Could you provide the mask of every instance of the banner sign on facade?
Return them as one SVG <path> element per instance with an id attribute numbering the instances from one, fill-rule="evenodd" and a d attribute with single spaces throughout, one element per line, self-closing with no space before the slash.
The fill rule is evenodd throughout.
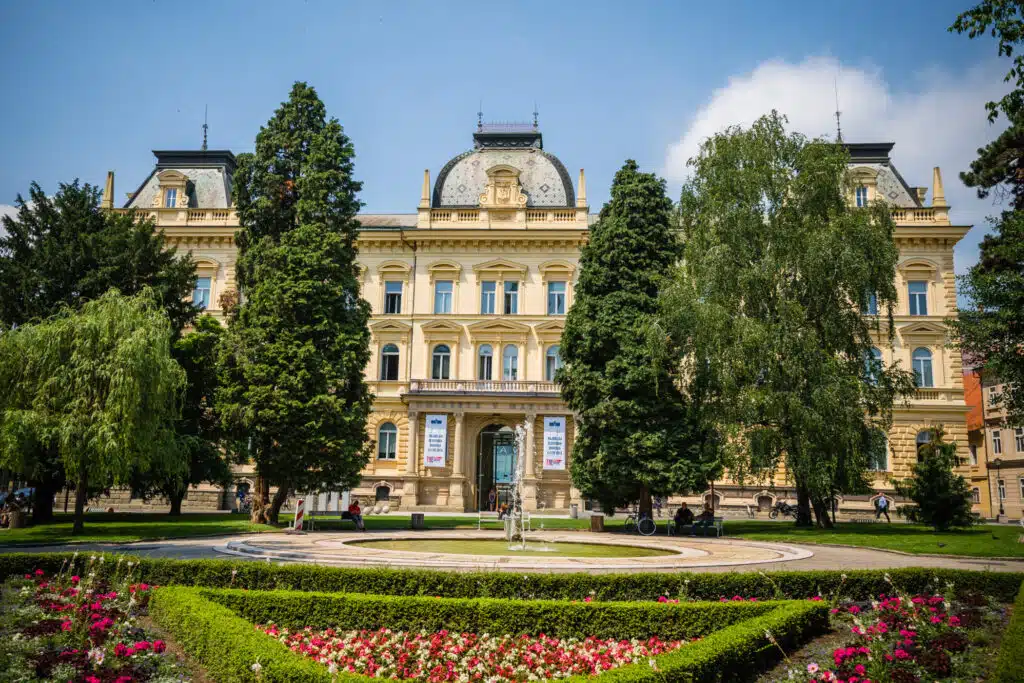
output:
<path id="1" fill-rule="evenodd" d="M 544 435 L 543 470 L 566 470 L 565 434 L 566 418 L 562 416 L 556 417 L 544 417 Z"/>
<path id="2" fill-rule="evenodd" d="M 424 467 L 445 467 L 447 442 L 447 414 L 432 415 L 428 414 L 426 418 L 426 423 L 424 453 Z"/>

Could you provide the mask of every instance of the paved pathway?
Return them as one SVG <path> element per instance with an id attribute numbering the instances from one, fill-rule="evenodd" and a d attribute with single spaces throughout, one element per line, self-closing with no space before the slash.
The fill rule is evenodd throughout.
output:
<path id="1" fill-rule="evenodd" d="M 598 566 L 580 561 L 599 558 L 574 558 L 520 557 L 511 563 L 492 557 L 464 562 L 466 556 L 430 555 L 422 562 L 407 566 L 438 568 L 448 566 L 453 569 L 503 569 L 513 571 L 711 571 L 838 570 L 891 568 L 900 567 L 925 567 L 1024 572 L 1024 560 L 995 560 L 975 558 L 910 555 L 872 549 L 822 545 L 779 544 L 726 538 L 703 539 L 652 537 L 654 541 L 616 534 L 600 536 L 582 532 L 545 532 L 546 538 L 587 542 L 624 542 L 630 544 L 646 541 L 679 550 L 680 559 L 668 566 L 654 566 L 650 563 L 664 563 L 664 557 L 619 558 L 613 566 Z M 429 536 L 471 538 L 495 537 L 493 532 L 419 532 L 403 534 L 370 531 L 364 534 L 352 532 L 319 532 L 303 535 L 261 534 L 199 539 L 184 539 L 126 544 L 100 544 L 60 545 L 30 548 L 0 547 L 0 552 L 50 552 L 74 550 L 130 553 L 142 556 L 187 559 L 242 559 L 281 562 L 305 562 L 354 566 L 398 566 L 397 558 L 381 559 L 385 551 L 371 551 L 348 545 L 346 541 L 400 537 L 425 538 Z"/>

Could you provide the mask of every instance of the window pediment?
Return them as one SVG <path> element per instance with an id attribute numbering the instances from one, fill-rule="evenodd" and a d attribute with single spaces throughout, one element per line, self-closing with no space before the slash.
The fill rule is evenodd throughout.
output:
<path id="1" fill-rule="evenodd" d="M 906 275 L 910 276 L 914 274 L 922 275 L 927 274 L 935 274 L 939 269 L 939 265 L 930 260 L 923 258 L 912 258 L 901 262 L 897 265 L 897 269 Z"/>
<path id="2" fill-rule="evenodd" d="M 421 328 L 426 339 L 431 340 L 445 339 L 448 340 L 458 340 L 462 333 L 463 328 L 461 325 L 445 320 L 436 320 L 425 324 Z"/>
<path id="3" fill-rule="evenodd" d="M 388 260 L 380 263 L 377 267 L 377 272 L 382 276 L 399 276 L 404 279 L 408 279 L 409 274 L 411 271 L 411 265 L 405 262 L 396 260 Z"/>
<path id="4" fill-rule="evenodd" d="M 381 320 L 381 321 L 370 324 L 371 333 L 374 339 L 378 340 L 399 341 L 408 341 L 411 336 L 411 325 L 397 320 Z"/>
<path id="5" fill-rule="evenodd" d="M 489 275 L 500 279 L 511 275 L 524 276 L 528 270 L 528 266 L 503 259 L 495 259 L 490 261 L 473 266 L 473 270 L 480 276 Z"/>
<path id="6" fill-rule="evenodd" d="M 490 320 L 474 323 L 468 326 L 469 333 L 473 341 L 493 341 L 500 342 L 513 340 L 523 342 L 527 339 L 531 328 L 525 324 L 504 320 Z"/>
<path id="7" fill-rule="evenodd" d="M 454 261 L 444 260 L 434 262 L 427 266 L 431 281 L 449 279 L 454 280 L 458 280 L 462 270 L 461 265 Z"/>
<path id="8" fill-rule="evenodd" d="M 572 263 L 564 260 L 551 260 L 543 263 L 538 267 L 542 275 L 543 281 L 554 280 L 562 280 L 571 281 L 576 269 Z"/>
<path id="9" fill-rule="evenodd" d="M 538 340 L 542 342 L 554 342 L 560 339 L 564 330 L 564 322 L 560 320 L 552 320 L 540 324 L 535 327 L 534 332 Z"/>

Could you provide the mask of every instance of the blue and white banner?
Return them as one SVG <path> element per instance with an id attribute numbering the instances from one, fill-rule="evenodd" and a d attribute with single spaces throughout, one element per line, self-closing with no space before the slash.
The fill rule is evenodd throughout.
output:
<path id="1" fill-rule="evenodd" d="M 431 415 L 427 414 L 426 419 L 424 454 L 424 467 L 445 468 L 447 445 L 447 428 L 448 416 L 444 414 Z"/>
<path id="2" fill-rule="evenodd" d="M 543 470 L 566 470 L 566 452 L 565 435 L 566 419 L 563 415 L 555 417 L 544 417 L 544 431 Z"/>

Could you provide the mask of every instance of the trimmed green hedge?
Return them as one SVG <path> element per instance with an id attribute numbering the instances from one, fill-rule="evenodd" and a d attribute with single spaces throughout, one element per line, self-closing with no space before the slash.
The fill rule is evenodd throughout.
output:
<path id="1" fill-rule="evenodd" d="M 165 587 L 154 592 L 149 609 L 153 617 L 192 656 L 202 663 L 215 681 L 257 681 L 251 667 L 257 660 L 261 663 L 260 681 L 332 681 L 325 667 L 289 651 L 284 645 L 254 629 L 252 622 L 274 621 L 283 625 L 350 629 L 386 627 L 405 630 L 450 628 L 456 630 L 498 633 L 545 633 L 563 637 L 592 635 L 638 637 L 655 632 L 663 638 L 704 637 L 698 641 L 654 659 L 655 666 L 636 664 L 606 672 L 597 679 L 612 682 L 643 681 L 709 683 L 715 681 L 744 679 L 778 660 L 781 653 L 764 635 L 768 630 L 787 651 L 828 629 L 828 605 L 807 601 L 684 604 L 586 603 L 321 594 L 305 592 L 272 592 Z M 363 676 L 340 673 L 335 680 L 354 683 L 374 680 Z M 595 677 L 585 676 L 571 681 L 593 681 Z"/>
<path id="2" fill-rule="evenodd" d="M 859 599 L 893 591 L 883 577 L 888 573 L 896 587 L 907 592 L 922 593 L 944 588 L 947 581 L 958 589 L 982 593 L 1003 602 L 1012 602 L 1024 580 L 1024 573 L 914 568 L 882 570 L 853 570 L 845 572 L 835 571 L 786 571 L 778 572 L 589 574 L 521 574 L 501 572 L 466 573 L 430 570 L 335 568 L 310 565 L 277 565 L 253 561 L 128 558 L 139 563 L 134 575 L 152 584 L 243 588 L 267 590 L 280 589 L 329 592 L 347 592 L 386 595 L 578 600 L 590 595 L 600 601 L 648 601 L 660 595 L 693 599 L 716 600 L 721 597 L 804 598 L 820 593 L 830 595 L 842 586 L 842 595 Z M 71 557 L 70 553 L 37 554 L 15 553 L 0 555 L 0 578 L 27 573 L 37 568 L 55 572 Z M 99 571 L 113 571 L 117 563 L 107 561 Z M 84 563 L 90 553 L 80 553 L 77 562 Z"/>
<path id="3" fill-rule="evenodd" d="M 1024 683 L 1024 584 L 1021 584 L 1021 589 L 1014 604 L 1009 626 L 1004 632 L 997 661 L 994 682 L 999 683 Z"/>
<path id="4" fill-rule="evenodd" d="M 273 622 L 292 629 L 308 626 L 317 629 L 340 626 L 354 630 L 387 628 L 400 631 L 441 631 L 501 634 L 545 634 L 557 638 L 584 637 L 644 639 L 654 636 L 670 640 L 702 637 L 728 625 L 765 614 L 785 603 L 773 602 L 694 603 L 664 604 L 653 602 L 573 602 L 542 600 L 471 599 L 280 591 L 215 590 L 200 589 L 201 596 L 230 608 L 253 623 Z"/>

